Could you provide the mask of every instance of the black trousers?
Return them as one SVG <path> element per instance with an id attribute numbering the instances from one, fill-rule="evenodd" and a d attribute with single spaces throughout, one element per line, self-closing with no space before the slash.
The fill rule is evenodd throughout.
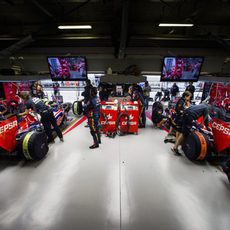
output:
<path id="1" fill-rule="evenodd" d="M 46 112 L 41 113 L 41 122 L 43 125 L 46 133 L 48 137 L 48 142 L 50 142 L 54 140 L 52 133 L 51 124 L 53 127 L 53 128 L 56 132 L 58 137 L 61 138 L 63 137 L 62 133 L 60 129 L 57 125 L 56 120 L 54 116 L 52 111 L 50 110 L 49 110 Z"/>
<path id="2" fill-rule="evenodd" d="M 88 116 L 88 122 L 90 130 L 90 132 L 93 138 L 94 142 L 94 144 L 98 145 L 100 143 L 101 139 L 99 129 L 99 122 L 100 116 L 90 115 L 92 116 Z"/>
<path id="3" fill-rule="evenodd" d="M 184 136 L 188 136 L 191 132 L 191 129 L 194 123 L 194 121 L 190 114 L 186 113 L 183 115 L 182 128 L 182 134 L 183 132 Z"/>

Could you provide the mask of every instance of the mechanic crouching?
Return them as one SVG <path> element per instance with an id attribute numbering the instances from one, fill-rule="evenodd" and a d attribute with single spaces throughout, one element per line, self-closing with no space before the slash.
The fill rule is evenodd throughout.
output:
<path id="1" fill-rule="evenodd" d="M 94 86 L 91 90 L 91 96 L 87 103 L 85 105 L 85 109 L 86 115 L 88 119 L 88 123 L 90 130 L 90 132 L 93 138 L 94 144 L 88 148 L 92 149 L 97 148 L 98 148 L 101 143 L 101 140 L 99 128 L 100 110 L 100 100 L 98 96 L 97 95 L 97 90 Z"/>
<path id="2" fill-rule="evenodd" d="M 25 92 L 21 92 L 20 94 L 19 92 L 19 97 L 23 99 L 25 102 L 26 109 L 25 112 L 19 114 L 19 116 L 23 116 L 29 113 L 29 109 L 31 109 L 36 113 L 40 114 L 41 118 L 41 122 L 43 125 L 46 133 L 48 137 L 48 143 L 55 143 L 52 133 L 51 124 L 62 142 L 64 141 L 62 133 L 60 129 L 57 125 L 55 117 L 54 117 L 52 109 L 47 106 L 42 100 L 36 97 L 30 97 L 29 93 Z"/>

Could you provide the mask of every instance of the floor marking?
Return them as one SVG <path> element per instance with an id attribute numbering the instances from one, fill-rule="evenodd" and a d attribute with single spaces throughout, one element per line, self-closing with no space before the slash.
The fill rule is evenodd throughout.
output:
<path id="1" fill-rule="evenodd" d="M 81 124 L 87 119 L 85 116 L 76 121 L 76 123 L 75 123 L 64 132 L 63 135 L 65 135 Z"/>

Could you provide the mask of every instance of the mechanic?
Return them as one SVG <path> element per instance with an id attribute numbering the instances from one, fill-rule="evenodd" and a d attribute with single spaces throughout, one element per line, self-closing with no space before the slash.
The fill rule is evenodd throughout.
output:
<path id="1" fill-rule="evenodd" d="M 178 150 L 179 145 L 181 145 L 183 139 L 182 138 L 183 134 L 182 134 L 183 116 L 185 109 L 189 108 L 191 105 L 190 101 L 192 96 L 191 92 L 187 91 L 185 91 L 182 96 L 178 101 L 175 107 L 175 115 L 173 118 L 171 123 L 176 132 L 176 142 L 172 150 L 176 155 L 180 155 L 179 151 Z"/>
<path id="2" fill-rule="evenodd" d="M 141 93 L 138 89 L 137 87 L 130 87 L 130 88 L 129 92 L 130 90 L 131 100 L 133 101 L 137 101 L 139 105 L 139 128 L 145 128 L 146 122 L 145 106 L 144 99 Z"/>
<path id="3" fill-rule="evenodd" d="M 0 120 L 5 120 L 6 119 L 5 116 L 7 113 L 7 109 L 5 105 L 4 104 L 0 104 Z"/>
<path id="4" fill-rule="evenodd" d="M 98 88 L 100 89 L 99 92 L 99 96 L 101 101 L 108 101 L 109 96 L 110 92 L 109 91 L 105 85 L 101 86 Z"/>
<path id="5" fill-rule="evenodd" d="M 88 78 L 86 81 L 86 86 L 83 88 L 85 89 L 83 93 L 81 94 L 84 98 L 84 103 L 86 104 L 90 99 L 91 95 L 91 91 L 93 87 L 90 80 Z"/>
<path id="6" fill-rule="evenodd" d="M 86 115 L 88 119 L 88 123 L 90 130 L 90 132 L 93 138 L 94 144 L 88 148 L 92 149 L 97 148 L 98 148 L 101 143 L 101 138 L 99 128 L 100 110 L 100 100 L 98 96 L 97 95 L 97 89 L 94 87 L 92 87 L 90 91 L 91 91 L 91 96 L 85 105 L 85 109 Z"/>
<path id="7" fill-rule="evenodd" d="M 222 163 L 221 166 L 223 170 L 223 171 L 226 175 L 228 179 L 228 180 L 230 184 L 230 157 L 229 157 L 226 162 Z"/>
<path id="8" fill-rule="evenodd" d="M 30 88 L 30 92 L 31 96 L 36 96 L 37 92 L 37 88 L 38 82 L 36 81 L 34 82 L 33 83 Z"/>
<path id="9" fill-rule="evenodd" d="M 56 96 L 60 95 L 60 86 L 58 82 L 57 82 L 53 83 L 54 96 L 56 97 Z"/>
<path id="10" fill-rule="evenodd" d="M 148 110 L 149 100 L 150 96 L 151 88 L 148 81 L 147 82 L 146 80 L 145 85 L 143 88 L 143 93 L 145 101 L 145 109 Z"/>
<path id="11" fill-rule="evenodd" d="M 155 96 L 155 103 L 157 101 L 161 101 L 162 95 L 162 91 L 158 91 Z"/>
<path id="12" fill-rule="evenodd" d="M 82 96 L 85 98 L 81 101 L 84 101 L 85 106 L 90 99 L 91 95 L 91 91 L 93 87 L 90 80 L 88 78 L 86 81 L 86 86 L 84 88 L 84 92 L 82 92 L 81 96 Z M 85 127 L 89 127 L 89 124 L 86 124 Z M 83 112 L 84 115 L 86 115 L 85 113 L 85 109 Z"/>
<path id="13" fill-rule="evenodd" d="M 179 153 L 178 151 L 178 147 L 181 142 L 182 144 L 183 139 L 191 133 L 192 126 L 194 126 L 196 120 L 203 116 L 203 121 L 208 131 L 212 131 L 211 130 L 209 127 L 209 121 L 208 104 L 202 103 L 203 104 L 195 105 L 194 105 L 186 109 L 183 116 L 182 129 L 182 135 L 179 136 L 177 141 L 172 150 L 174 152 L 177 154 Z"/>
<path id="14" fill-rule="evenodd" d="M 194 88 L 193 82 L 189 82 L 189 84 L 186 88 L 186 92 L 187 91 L 191 92 L 192 96 L 191 95 L 191 100 L 195 99 L 194 98 L 195 86 Z"/>
<path id="15" fill-rule="evenodd" d="M 37 84 L 36 91 L 36 96 L 41 99 L 44 99 L 45 93 L 44 95 L 43 86 L 41 84 Z"/>
<path id="16" fill-rule="evenodd" d="M 176 83 L 174 83 L 171 89 L 171 100 L 173 101 L 178 94 L 179 92 L 179 88 Z"/>
<path id="17" fill-rule="evenodd" d="M 53 113 L 52 109 L 45 105 L 45 103 L 40 99 L 36 97 L 32 97 L 32 99 L 27 92 L 20 92 L 18 96 L 27 102 L 25 104 L 26 108 L 25 112 L 19 114 L 19 116 L 23 116 L 29 113 L 29 109 L 31 109 L 35 112 L 41 115 L 41 122 L 43 125 L 46 133 L 48 137 L 48 143 L 55 143 L 52 133 L 51 124 L 62 142 L 64 141 L 62 133 L 60 129 L 57 125 L 56 120 Z"/>

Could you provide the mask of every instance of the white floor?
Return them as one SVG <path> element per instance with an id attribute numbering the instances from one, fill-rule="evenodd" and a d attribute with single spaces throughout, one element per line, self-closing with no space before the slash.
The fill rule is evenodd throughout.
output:
<path id="1" fill-rule="evenodd" d="M 166 145 L 162 142 L 166 132 L 153 129 L 149 123 L 145 130 L 140 130 L 139 135 L 131 135 L 112 139 L 104 137 L 100 149 L 90 150 L 88 147 L 92 142 L 89 130 L 82 125 L 65 135 L 65 142 L 61 143 L 57 139 L 55 144 L 51 146 L 48 156 L 41 163 L 12 163 L 0 162 L 0 230 L 7 230 L 130 230 L 220 230 L 228 230 L 230 225 L 230 191 L 224 174 L 214 167 L 207 165 L 194 164 L 183 157 L 174 156 L 170 150 L 170 144 Z"/>

